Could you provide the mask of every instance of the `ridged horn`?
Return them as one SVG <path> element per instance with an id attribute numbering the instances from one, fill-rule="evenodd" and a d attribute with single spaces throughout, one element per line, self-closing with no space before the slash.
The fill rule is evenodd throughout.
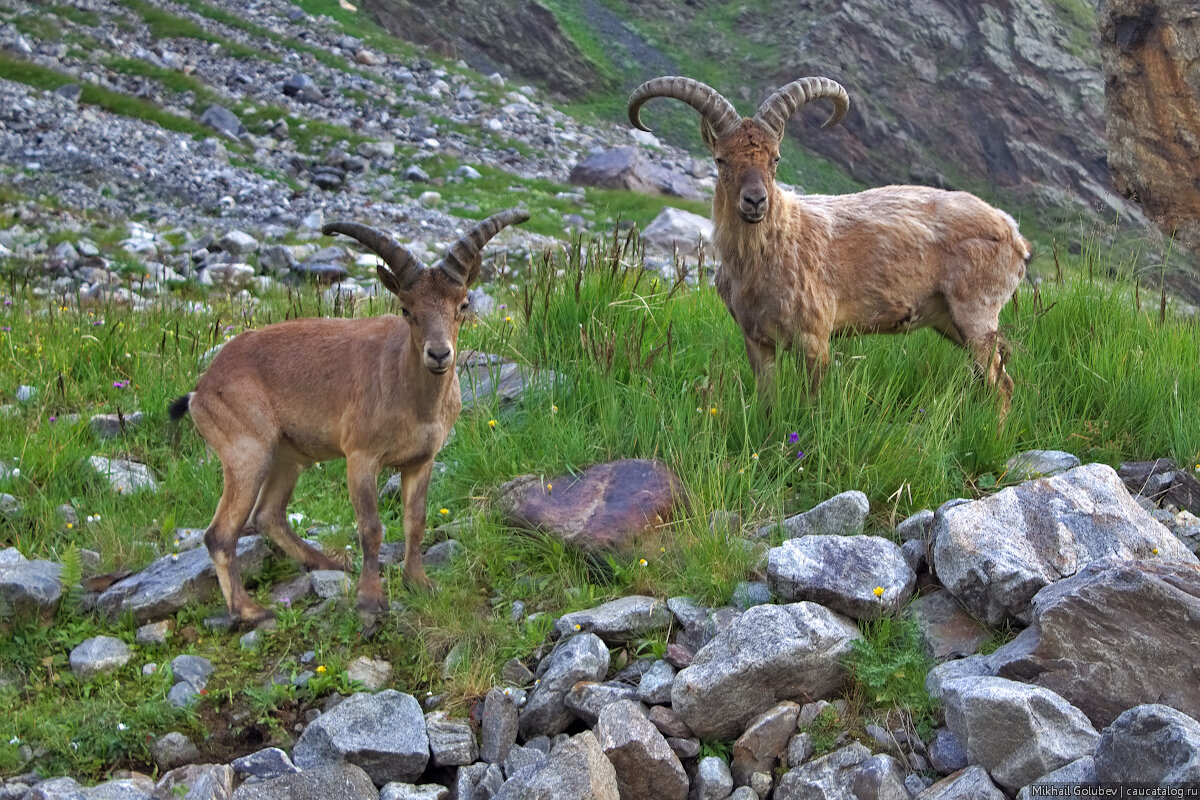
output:
<path id="1" fill-rule="evenodd" d="M 408 287 L 417 279 L 424 265 L 406 248 L 389 235 L 377 229 L 357 223 L 337 221 L 323 225 L 322 233 L 328 236 L 338 233 L 350 236 L 377 254 L 387 264 L 388 272 L 381 266 L 377 270 L 385 286 L 395 292 Z"/>
<path id="2" fill-rule="evenodd" d="M 447 252 L 439 266 L 450 279 L 465 286 L 475 277 L 473 263 L 479 256 L 484 245 L 502 229 L 511 224 L 523 223 L 530 218 L 529 212 L 522 209 L 513 208 L 496 213 L 481 221 L 459 239 Z"/>
<path id="3" fill-rule="evenodd" d="M 666 97 L 680 100 L 697 110 L 719 138 L 740 127 L 742 118 L 731 103 L 712 87 L 693 79 L 679 76 L 665 76 L 646 81 L 631 94 L 628 104 L 628 117 L 633 126 L 644 131 L 651 130 L 640 121 L 640 109 L 645 102 L 656 97 Z"/>
<path id="4" fill-rule="evenodd" d="M 786 122 L 799 108 L 817 99 L 832 99 L 835 109 L 822 127 L 829 127 L 841 121 L 850 106 L 847 91 L 838 83 L 830 79 L 822 77 L 807 77 L 792 82 L 778 89 L 763 102 L 756 113 L 754 119 L 775 132 L 779 139 L 783 138 Z"/>

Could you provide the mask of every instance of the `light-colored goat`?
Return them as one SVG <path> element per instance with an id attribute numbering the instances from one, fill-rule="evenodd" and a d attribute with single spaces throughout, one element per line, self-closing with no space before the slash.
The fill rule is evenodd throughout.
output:
<path id="1" fill-rule="evenodd" d="M 702 115 L 702 136 L 719 167 L 713 202 L 714 241 L 721 263 L 715 286 L 743 334 L 747 353 L 761 393 L 769 399 L 776 349 L 798 348 L 804 355 L 812 388 L 818 386 L 829 360 L 829 341 L 832 334 L 905 332 L 929 326 L 972 354 L 977 372 L 1000 393 L 1002 419 L 1010 407 L 1013 383 L 1004 366 L 1008 354 L 998 332 L 999 314 L 1023 278 L 1031 250 L 1012 217 L 968 193 L 913 186 L 889 186 L 843 196 L 799 195 L 781 189 L 774 180 L 786 121 L 802 106 L 821 97 L 833 101 L 834 110 L 824 127 L 840 122 L 850 105 L 845 88 L 828 78 L 802 78 L 769 95 L 752 118 L 742 118 L 727 99 L 703 83 L 684 77 L 659 77 L 636 88 L 629 101 L 628 116 L 635 128 L 649 130 L 639 121 L 642 104 L 654 97 L 676 98 L 695 108 Z"/>
<path id="2" fill-rule="evenodd" d="M 405 538 L 405 579 L 413 585 L 432 586 L 423 569 L 421 549 L 426 515 L 426 495 L 435 455 L 446 439 L 462 408 L 455 362 L 458 331 L 469 308 L 468 287 L 479 275 L 482 246 L 505 226 L 529 219 L 528 212 L 511 208 L 479 223 L 455 244 L 436 268 L 426 269 L 409 251 L 381 231 L 355 223 L 337 222 L 324 226 L 324 234 L 348 234 L 378 254 L 387 265 L 376 268 L 383 286 L 401 299 L 403 318 L 391 315 L 364 319 L 297 319 L 242 333 L 225 344 L 192 392 L 171 403 L 170 416 L 177 420 L 190 410 L 199 432 L 220 458 L 225 486 L 205 539 L 234 625 L 253 626 L 272 615 L 250 599 L 243 585 L 235 558 L 237 539 L 248 529 L 263 532 L 307 569 L 342 567 L 298 537 L 287 522 L 286 507 L 302 470 L 314 462 L 346 457 L 349 492 L 364 556 L 358 588 L 358 608 L 372 614 L 387 611 L 378 558 L 383 533 L 377 505 L 377 479 L 382 466 L 397 468 L 401 472 Z"/>

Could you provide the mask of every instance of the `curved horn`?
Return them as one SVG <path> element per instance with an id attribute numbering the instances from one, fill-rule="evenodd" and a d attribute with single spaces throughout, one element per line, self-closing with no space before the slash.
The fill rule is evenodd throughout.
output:
<path id="1" fill-rule="evenodd" d="M 667 97 L 677 99 L 693 107 L 712 128 L 718 138 L 731 132 L 740 126 L 742 119 L 731 103 L 713 88 L 693 79 L 677 76 L 664 76 L 647 81 L 633 91 L 628 102 L 628 116 L 632 125 L 643 131 L 651 130 L 640 121 L 640 108 L 647 101 L 655 97 Z"/>
<path id="2" fill-rule="evenodd" d="M 408 287 L 417 279 L 423 267 L 420 261 L 407 249 L 385 232 L 356 222 L 330 222 L 322 227 L 322 233 L 328 236 L 339 233 L 352 237 L 377 254 L 387 265 L 390 270 L 386 270 L 381 266 L 376 269 L 381 280 L 387 288 L 395 292 Z"/>
<path id="3" fill-rule="evenodd" d="M 830 79 L 822 77 L 807 77 L 792 82 L 782 87 L 769 96 L 760 106 L 755 115 L 754 119 L 776 133 L 778 138 L 782 139 L 787 120 L 801 107 L 814 100 L 825 98 L 831 99 L 834 104 L 834 111 L 822 127 L 829 127 L 841 121 L 850 106 L 847 91 L 838 83 Z"/>
<path id="4" fill-rule="evenodd" d="M 523 209 L 513 208 L 492 215 L 477 224 L 460 238 L 447 252 L 439 266 L 448 277 L 455 282 L 466 286 L 473 280 L 478 268 L 476 264 L 483 246 L 502 229 L 510 224 L 523 223 L 530 218 L 529 212 Z"/>

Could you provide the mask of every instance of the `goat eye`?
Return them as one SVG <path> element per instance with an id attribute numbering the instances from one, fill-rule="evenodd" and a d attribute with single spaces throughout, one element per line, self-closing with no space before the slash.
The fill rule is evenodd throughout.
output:
<path id="1" fill-rule="evenodd" d="M 402 307 L 401 312 L 402 316 L 407 319 L 411 317 L 411 313 L 406 307 Z"/>
<path id="2" fill-rule="evenodd" d="M 721 158 L 716 158 L 715 161 L 716 165 L 720 167 L 721 166 L 725 166 L 726 162 L 725 159 Z"/>
<path id="3" fill-rule="evenodd" d="M 470 306 L 469 300 L 462 303 L 459 309 L 460 312 L 464 312 L 468 310 Z"/>

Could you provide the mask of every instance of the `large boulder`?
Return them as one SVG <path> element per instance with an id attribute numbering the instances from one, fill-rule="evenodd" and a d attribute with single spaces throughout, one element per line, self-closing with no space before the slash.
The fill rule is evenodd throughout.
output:
<path id="1" fill-rule="evenodd" d="M 666 603 L 656 598 L 645 596 L 633 595 L 616 599 L 591 609 L 565 614 L 556 621 L 555 628 L 561 637 L 567 637 L 581 631 L 594 633 L 610 645 L 620 644 L 668 629 L 674 618 Z"/>
<path id="2" fill-rule="evenodd" d="M 567 475 L 546 479 L 534 476 L 518 478 L 501 487 L 498 506 L 507 523 L 513 527 L 544 531 L 585 552 L 626 550 L 641 535 L 671 520 L 674 510 L 686 503 L 684 486 L 675 474 L 662 463 L 652 460 L 630 459 L 591 466 L 578 476 Z"/>
<path id="3" fill-rule="evenodd" d="M 43 560 L 28 560 L 15 548 L 0 549 L 0 622 L 15 617 L 45 618 L 54 613 L 63 592 L 63 587 L 60 577 L 62 568 L 59 564 Z"/>
<path id="4" fill-rule="evenodd" d="M 243 783 L 233 794 L 232 800 L 329 800 L 334 797 L 340 800 L 378 800 L 379 794 L 370 777 L 359 767 L 352 764 L 339 763 L 310 768 L 300 772 L 262 781 Z"/>
<path id="5" fill-rule="evenodd" d="M 787 518 L 777 525 L 772 524 L 759 527 L 753 534 L 756 538 L 767 538 L 780 528 L 785 540 L 808 536 L 848 536 L 861 533 L 869 510 L 869 500 L 863 492 L 855 490 L 841 493 L 821 503 L 809 510 Z"/>
<path id="6" fill-rule="evenodd" d="M 860 743 L 855 742 L 827 755 L 794 768 L 783 775 L 774 794 L 775 800 L 808 800 L 815 797 L 824 800 L 858 800 L 854 790 L 855 774 L 858 768 L 872 756 L 870 750 Z"/>
<path id="7" fill-rule="evenodd" d="M 1180 468 L 1170 459 L 1163 458 L 1146 462 L 1125 462 L 1118 467 L 1118 474 L 1131 493 L 1137 494 L 1159 503 L 1167 503 L 1200 516 L 1200 482 L 1188 471 Z"/>
<path id="8" fill-rule="evenodd" d="M 1200 718 L 1200 684 L 1195 677 L 1200 646 L 1200 565 L 1158 561 L 1128 562 L 1106 559 L 1089 564 L 1077 574 L 1041 590 L 1033 599 L 1033 624 L 1012 642 L 1000 648 L 989 658 L 999 676 L 1041 686 L 1057 693 L 1084 712 L 1098 728 L 1111 724 L 1124 710 L 1141 703 L 1161 703 Z"/>
<path id="9" fill-rule="evenodd" d="M 660 732 L 646 717 L 642 706 L 635 701 L 623 700 L 608 706 L 601 712 L 596 727 L 598 742 L 615 769 L 620 796 L 624 800 L 687 800 L 689 781 L 681 763 Z"/>
<path id="10" fill-rule="evenodd" d="M 492 796 L 494 800 L 620 800 L 616 771 L 591 731 L 585 731 L 563 742 L 552 750 L 548 761 L 540 768 L 521 773 L 504 783 L 500 790 Z"/>
<path id="11" fill-rule="evenodd" d="M 115 618 L 127 612 L 139 623 L 171 616 L 189 604 L 208 602 L 219 589 L 214 567 L 206 548 L 196 548 L 160 558 L 143 570 L 114 584 L 101 594 L 96 603 L 96 608 L 111 618 Z M 242 579 L 253 578 L 260 573 L 269 549 L 264 538 L 260 536 L 248 536 L 238 540 L 236 558 Z"/>
<path id="12" fill-rule="evenodd" d="M 1032 598 L 1041 588 L 1079 571 L 1087 563 L 1111 555 L 1128 561 L 1153 557 L 1199 564 L 1198 559 L 1171 533 L 1134 502 L 1114 470 L 1104 464 L 1089 464 L 1052 477 L 1029 481 L 978 501 L 946 503 L 936 514 L 930 551 L 935 574 L 975 618 L 995 626 L 1012 617 L 1028 625 L 1032 617 Z"/>
<path id="13" fill-rule="evenodd" d="M 519 715 L 519 732 L 526 740 L 538 735 L 554 735 L 565 731 L 576 716 L 565 704 L 565 698 L 578 681 L 599 681 L 606 675 L 610 662 L 610 651 L 600 638 L 590 633 L 582 633 L 561 641 L 539 666 L 538 673 L 539 681 L 527 696 L 527 700 Z"/>
<path id="14" fill-rule="evenodd" d="M 951 775 L 927 788 L 917 796 L 917 800 L 1006 800 L 1006 795 L 995 784 L 984 769 L 978 766 L 970 766 Z"/>
<path id="15" fill-rule="evenodd" d="M 1100 737 L 1083 713 L 1049 690 L 994 677 L 955 679 L 944 684 L 942 694 L 947 726 L 965 745 L 969 763 L 983 766 L 1000 786 L 1012 792 L 1051 771 L 1093 752 Z"/>
<path id="16" fill-rule="evenodd" d="M 756 606 L 741 614 L 732 625 L 702 648 L 688 667 L 677 674 L 672 690 L 672 707 L 698 737 L 729 738 L 739 735 L 751 719 L 785 699 L 803 702 L 831 696 L 841 689 L 849 673 L 844 663 L 854 641 L 862 637 L 852 621 L 815 603 L 803 602 L 781 606 L 771 605 Z"/>
<path id="17" fill-rule="evenodd" d="M 707 253 L 712 251 L 713 223 L 707 218 L 688 211 L 667 206 L 646 227 L 642 235 L 643 240 L 650 246 L 667 253 L 678 252 L 681 256 L 696 257 L 702 247 Z"/>
<path id="18" fill-rule="evenodd" d="M 657 194 L 694 199 L 699 199 L 701 195 L 693 180 L 689 176 L 666 169 L 644 158 L 641 149 L 633 146 L 622 146 L 590 155 L 575 166 L 569 176 L 569 182 L 578 185 L 614 189 L 624 189 L 651 194 Z"/>
<path id="19" fill-rule="evenodd" d="M 1155 704 L 1146 704 L 1129 709 L 1117 718 L 1104 732 L 1095 753 L 1095 770 L 1098 781 L 1116 783 L 1139 783 L 1159 786 L 1200 783 L 1200 722 L 1171 708 Z"/>
<path id="20" fill-rule="evenodd" d="M 124 641 L 111 636 L 96 636 L 86 640 L 72 649 L 69 658 L 72 671 L 80 681 L 86 681 L 97 675 L 111 672 L 125 665 L 132 657 L 132 653 Z"/>
<path id="21" fill-rule="evenodd" d="M 783 602 L 812 601 L 856 619 L 873 619 L 897 614 L 912 595 L 917 578 L 905 559 L 899 547 L 889 540 L 873 536 L 813 535 L 790 539 L 768 553 L 767 578 L 773 594 Z"/>
<path id="22" fill-rule="evenodd" d="M 386 690 L 375 694 L 361 693 L 353 695 L 310 723 L 295 745 L 292 756 L 296 766 L 303 770 L 346 763 L 360 766 L 378 787 L 390 782 L 412 782 L 423 773 L 430 758 L 429 745 L 424 717 L 419 704 L 412 696 L 392 690 Z"/>

